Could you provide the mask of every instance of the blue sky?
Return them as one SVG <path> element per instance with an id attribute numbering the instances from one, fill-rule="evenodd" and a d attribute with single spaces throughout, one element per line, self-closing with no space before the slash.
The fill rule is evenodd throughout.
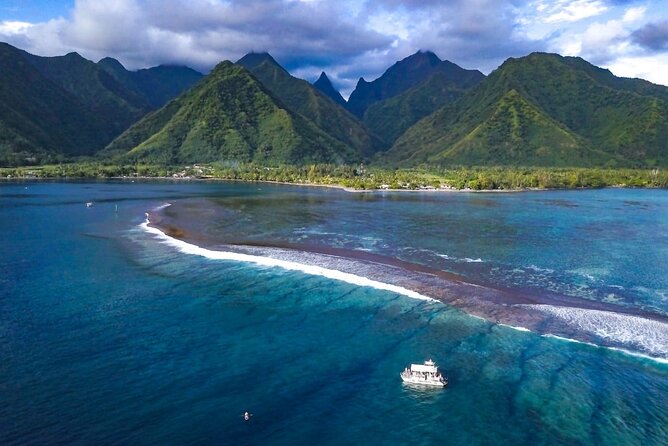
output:
<path id="1" fill-rule="evenodd" d="M 477 68 L 487 74 L 509 57 L 519 57 L 534 51 L 546 51 L 581 57 L 620 76 L 639 77 L 668 86 L 668 0 L 360 0 L 118 0 L 105 2 L 92 0 L 0 0 L 0 39 L 35 54 L 49 56 L 75 51 L 94 61 L 108 55 L 117 58 L 129 69 L 165 64 L 185 64 L 206 72 L 221 60 L 236 60 L 249 51 L 268 51 L 294 75 L 313 81 L 323 69 L 346 96 L 361 77 L 371 81 L 393 63 L 419 50 L 433 50 L 438 56 L 468 68 Z"/>
<path id="2" fill-rule="evenodd" d="M 74 6 L 74 0 L 44 0 L 40 1 L 30 0 L 0 0 L 0 19 L 14 21 L 22 21 L 34 23 L 44 22 L 56 17 L 67 15 Z"/>

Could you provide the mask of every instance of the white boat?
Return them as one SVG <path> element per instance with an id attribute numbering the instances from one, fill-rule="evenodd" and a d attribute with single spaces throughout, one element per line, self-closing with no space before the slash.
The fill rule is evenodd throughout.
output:
<path id="1" fill-rule="evenodd" d="M 409 369 L 407 366 L 400 375 L 404 383 L 429 386 L 444 387 L 448 384 L 447 378 L 443 377 L 439 371 L 435 363 L 430 359 L 421 364 L 411 364 Z"/>

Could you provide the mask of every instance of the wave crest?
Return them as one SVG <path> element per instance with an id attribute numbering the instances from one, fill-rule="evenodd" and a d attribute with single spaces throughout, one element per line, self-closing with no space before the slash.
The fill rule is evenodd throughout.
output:
<path id="1" fill-rule="evenodd" d="M 170 237 L 159 229 L 149 226 L 148 214 L 146 220 L 140 225 L 144 230 L 154 235 L 164 243 L 175 248 L 184 253 L 203 257 L 215 260 L 225 260 L 245 262 L 268 267 L 278 267 L 286 270 L 299 271 L 311 275 L 316 275 L 360 286 L 370 287 L 403 295 L 411 298 L 429 301 L 438 302 L 437 300 L 400 286 L 384 283 L 360 276 L 331 269 L 284 260 L 261 256 L 225 251 L 211 250 Z"/>
<path id="2" fill-rule="evenodd" d="M 524 307 L 541 311 L 557 318 L 583 331 L 591 333 L 600 338 L 620 344 L 632 346 L 649 354 L 664 357 L 668 356 L 668 324 L 654 320 L 631 315 L 599 310 L 568 307 L 560 307 L 549 305 L 524 305 Z"/>

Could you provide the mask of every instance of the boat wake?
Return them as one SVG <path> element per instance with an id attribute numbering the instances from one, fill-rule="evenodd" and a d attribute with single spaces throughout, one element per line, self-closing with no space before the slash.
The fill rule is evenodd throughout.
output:
<path id="1" fill-rule="evenodd" d="M 622 310 L 605 303 L 585 301 L 564 296 L 545 297 L 524 295 L 468 282 L 457 276 L 402 262 L 380 263 L 376 257 L 361 258 L 347 258 L 336 255 L 285 248 L 259 246 L 217 245 L 215 249 L 208 249 L 171 236 L 150 222 L 148 212 L 141 228 L 165 244 L 185 254 L 200 256 L 209 259 L 251 263 L 259 266 L 272 267 L 324 277 L 358 286 L 369 287 L 425 301 L 438 301 L 460 309 L 474 316 L 520 331 L 530 331 L 555 338 L 612 348 L 668 364 L 668 317 L 656 314 L 625 314 L 614 310 Z"/>

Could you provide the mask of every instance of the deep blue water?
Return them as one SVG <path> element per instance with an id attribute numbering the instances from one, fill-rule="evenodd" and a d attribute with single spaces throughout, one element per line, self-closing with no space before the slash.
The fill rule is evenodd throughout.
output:
<path id="1" fill-rule="evenodd" d="M 665 324 L 660 319 L 668 314 L 668 191 L 643 190 L 556 191 L 509 194 L 382 193 L 354 194 L 328 189 L 233 183 L 0 183 L 0 444 L 547 444 L 666 444 L 668 440 L 668 373 Z M 458 274 L 478 283 L 538 294 L 558 294 L 590 302 L 604 302 L 610 310 L 656 315 L 648 326 L 614 311 L 610 317 L 569 308 L 554 310 L 576 330 L 598 330 L 600 339 L 626 337 L 628 353 L 518 330 L 469 315 L 456 307 L 280 268 L 185 254 L 140 227 L 145 212 L 170 202 L 174 218 L 209 245 L 235 243 L 340 248 L 368 252 Z M 398 374 L 409 363 L 434 357 L 451 381 L 444 390 L 417 390 L 403 386 Z M 293 261 L 307 262 L 310 258 L 295 251 Z M 254 414 L 249 423 L 241 418 L 245 410 Z"/>

